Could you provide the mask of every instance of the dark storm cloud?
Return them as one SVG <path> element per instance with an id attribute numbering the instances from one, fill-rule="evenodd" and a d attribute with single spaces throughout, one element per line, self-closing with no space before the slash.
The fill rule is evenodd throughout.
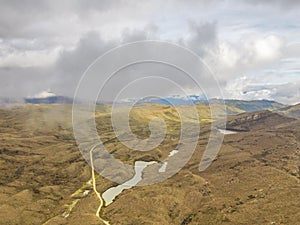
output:
<path id="1" fill-rule="evenodd" d="M 157 39 L 158 35 L 157 37 L 158 26 L 157 26 L 154 24 L 149 24 L 143 29 L 134 29 L 126 28 L 122 33 L 122 38 L 121 38 L 123 43 L 133 42 L 137 41 L 146 40 Z"/>
<path id="2" fill-rule="evenodd" d="M 1 88 L 0 95 L 5 96 L 13 95 L 19 97 L 31 95 L 44 90 L 50 89 L 57 93 L 72 96 L 74 90 L 79 79 L 86 69 L 96 58 L 116 45 L 111 42 L 107 42 L 103 41 L 97 32 L 88 32 L 78 42 L 74 49 L 70 50 L 63 50 L 54 64 L 50 66 L 44 67 L 4 67 L 0 68 Z M 18 86 L 18 89 L 13 88 Z"/>
<path id="3" fill-rule="evenodd" d="M 81 21 L 94 12 L 100 13 L 98 12 L 108 11 L 116 7 L 120 7 L 125 4 L 123 1 L 111 1 L 107 0 L 95 1 L 96 0 L 88 1 L 73 1 L 69 0 L 58 2 L 47 0 L 42 1 L 26 0 L 23 1 L 13 0 L 8 1 L 0 0 L 0 38 L 33 38 L 57 33 L 56 27 L 61 25 L 56 23 L 58 22 L 65 26 L 70 25 L 69 19 L 73 16 L 78 17 Z"/>
<path id="4" fill-rule="evenodd" d="M 64 94 L 70 95 L 72 96 L 79 80 L 85 71 L 92 62 L 107 51 L 119 45 L 144 40 L 151 40 L 156 36 L 157 26 L 150 24 L 141 29 L 125 29 L 122 33 L 121 41 L 113 41 L 109 42 L 105 41 L 95 32 L 90 32 L 82 37 L 75 48 L 70 51 L 64 51 L 60 56 L 55 66 L 56 78 L 57 83 L 53 89 L 55 91 L 64 90 Z M 145 63 L 140 65 L 127 68 L 118 73 L 106 90 L 106 100 L 113 100 L 110 98 L 115 97 L 117 91 L 134 79 L 138 79 L 140 75 L 161 75 L 166 78 L 174 80 L 185 88 L 192 88 L 196 85 L 181 72 L 173 68 L 168 66 L 149 64 Z M 192 26 L 190 30 L 195 29 L 190 38 L 188 39 L 187 44 L 189 48 L 197 47 L 196 49 L 203 54 L 206 45 L 212 46 L 213 42 L 207 37 L 212 37 L 215 41 L 215 24 L 205 24 L 198 26 Z M 165 95 L 175 92 L 169 87 L 161 88 L 157 94 Z M 133 97 L 137 97 L 142 91 L 143 87 L 138 87 L 128 93 Z M 103 82 L 108 78 L 109 74 L 104 74 L 99 70 L 99 75 L 98 82 Z M 130 52 L 130 54 L 138 56 L 143 54 L 143 50 L 140 49 L 135 52 Z M 153 87 L 158 86 L 157 80 L 152 82 L 149 80 L 148 85 Z M 161 52 L 161 57 L 168 57 L 169 52 Z M 205 84 L 209 84 L 212 79 L 206 79 Z M 114 65 L 113 59 L 110 63 Z M 206 33 L 202 34 L 201 30 Z M 205 29 L 205 27 L 209 27 L 209 29 Z"/>
<path id="5" fill-rule="evenodd" d="M 29 37 L 33 38 L 37 35 L 49 35 L 49 33 L 55 32 L 55 24 L 58 20 L 65 25 L 68 25 L 70 16 L 78 17 L 80 20 L 84 20 L 88 17 L 92 16 L 96 13 L 108 13 L 111 11 L 120 11 L 121 14 L 116 14 L 115 17 L 122 17 L 122 9 L 125 8 L 133 15 L 137 13 L 139 7 L 143 4 L 147 3 L 147 1 L 124 1 L 120 0 L 116 1 L 104 0 L 99 1 L 95 0 L 87 1 L 73 1 L 69 0 L 58 2 L 47 0 L 42 1 L 26 0 L 21 1 L 15 0 L 6 1 L 4 0 L 0 0 L 0 32 L 1 38 Z M 246 1 L 230 0 L 231 4 L 244 3 L 246 8 L 249 5 L 263 5 L 267 7 L 275 7 L 283 9 L 289 8 L 292 9 L 299 6 L 300 2 L 297 0 L 260 0 Z M 209 4 L 205 1 L 187 1 L 185 2 L 179 0 L 175 1 L 161 3 L 161 1 L 153 1 L 152 4 L 158 11 L 161 10 L 160 5 L 168 5 L 168 3 L 172 3 L 180 8 L 186 7 L 189 5 L 202 8 L 206 5 L 215 5 L 211 3 Z M 47 24 L 47 28 L 43 26 Z"/>
<path id="6" fill-rule="evenodd" d="M 234 0 L 222 1 L 198 1 L 194 0 L 184 1 L 157 1 L 112 1 L 108 0 L 74 1 L 69 0 L 58 2 L 48 0 L 42 1 L 26 0 L 22 1 L 12 0 L 8 1 L 0 0 L 0 92 L 0 96 L 23 96 L 32 95 L 43 90 L 51 89 L 59 94 L 72 96 L 78 81 L 87 67 L 99 56 L 108 50 L 121 44 L 143 40 L 156 39 L 168 40 L 173 38 L 173 43 L 180 39 L 179 43 L 187 47 L 205 59 L 209 53 L 219 54 L 220 29 L 218 25 L 223 23 L 219 19 L 219 15 L 238 11 L 241 7 L 243 12 L 249 9 L 249 14 L 253 13 L 258 5 L 267 13 L 271 20 L 276 17 L 275 23 L 286 12 L 299 9 L 299 1 L 294 0 L 279 0 L 269 1 L 265 0 L 243 1 Z M 249 64 L 246 52 L 250 50 L 245 48 L 234 47 L 234 43 L 229 45 L 226 57 L 230 62 L 234 61 L 232 71 L 244 72 L 240 65 L 242 60 Z M 222 86 L 235 77 L 227 75 L 223 70 L 220 79 Z M 174 77 L 181 77 L 175 71 L 167 69 L 160 71 L 168 75 L 172 73 Z M 186 88 L 189 84 L 183 79 L 179 80 Z M 273 9 L 283 11 L 272 15 Z M 60 54 L 50 54 L 58 49 L 60 50 Z M 129 76 L 132 71 L 128 70 L 123 72 Z M 239 21 L 223 21 L 225 22 L 234 24 Z M 243 31 L 236 34 L 233 29 L 233 35 L 240 35 Z M 234 14 L 235 18 L 239 19 L 239 14 Z M 120 79 L 119 83 L 126 80 Z M 250 15 L 249 20 L 254 19 Z M 40 55 L 44 55 L 43 61 Z M 254 39 L 252 43 L 257 43 Z M 44 63 L 49 59 L 49 63 Z"/>
<path id="7" fill-rule="evenodd" d="M 0 68 L 0 78 L 1 82 L 0 87 L 0 97 L 15 97 L 20 98 L 33 95 L 37 93 L 50 88 L 54 83 L 53 77 L 49 77 L 49 72 L 47 69 L 43 68 L 30 67 L 28 68 L 12 67 L 14 68 Z"/>
<path id="8" fill-rule="evenodd" d="M 15 67 L 4 67 L 0 68 L 1 88 L 0 95 L 7 96 L 13 95 L 19 97 L 31 95 L 39 91 L 50 89 L 56 93 L 71 96 L 73 95 L 78 82 L 85 71 L 92 62 L 109 50 L 123 43 L 133 42 L 137 41 L 153 39 L 158 28 L 152 24 L 140 29 L 125 29 L 120 40 L 114 40 L 108 41 L 104 40 L 98 32 L 94 31 L 88 32 L 82 36 L 75 46 L 70 50 L 62 50 L 58 58 L 54 64 L 48 67 L 37 68 Z M 18 85 L 22 87 L 13 92 L 14 80 L 18 82 Z M 104 77 L 100 80 L 106 80 L 106 75 L 101 75 Z"/>
<path id="9" fill-rule="evenodd" d="M 56 64 L 53 69 L 55 79 L 56 83 L 54 91 L 59 91 L 64 90 L 64 94 L 69 95 L 73 95 L 74 90 L 80 78 L 88 67 L 96 58 L 100 56 L 113 47 L 117 46 L 117 43 L 112 41 L 108 42 L 104 41 L 97 32 L 90 31 L 81 38 L 76 47 L 72 50 L 67 50 L 63 51 L 58 59 Z"/>
<path id="10" fill-rule="evenodd" d="M 43 1 L 39 1 L 34 5 L 37 7 L 32 7 L 32 4 L 36 1 L 30 1 L 26 0 L 21 2 L 19 1 L 8 1 L 2 0 L 0 3 L 1 7 L 0 8 L 0 30 L 1 38 L 15 37 L 23 32 L 25 27 L 30 24 L 34 23 L 39 16 L 44 14 L 42 10 L 45 6 Z"/>
<path id="11" fill-rule="evenodd" d="M 215 51 L 217 46 L 217 26 L 216 22 L 214 22 L 196 23 L 195 21 L 189 21 L 189 26 L 190 36 L 186 42 L 186 45 L 195 52 L 199 55 L 202 56 L 206 53 Z"/>

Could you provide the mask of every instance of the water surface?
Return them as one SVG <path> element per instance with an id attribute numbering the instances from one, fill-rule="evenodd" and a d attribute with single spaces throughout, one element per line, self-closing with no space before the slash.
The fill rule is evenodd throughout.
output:
<path id="1" fill-rule="evenodd" d="M 234 134 L 239 132 L 223 129 L 219 129 L 220 132 L 226 135 L 227 134 Z"/>
<path id="2" fill-rule="evenodd" d="M 145 168 L 149 165 L 156 163 L 155 161 L 146 162 L 144 161 L 136 161 L 135 164 L 134 168 L 135 170 L 135 175 L 129 180 L 124 183 L 114 187 L 110 188 L 103 193 L 102 196 L 106 206 L 112 203 L 113 201 L 123 190 L 128 189 L 129 189 L 137 184 L 138 182 L 142 180 L 142 173 Z"/>

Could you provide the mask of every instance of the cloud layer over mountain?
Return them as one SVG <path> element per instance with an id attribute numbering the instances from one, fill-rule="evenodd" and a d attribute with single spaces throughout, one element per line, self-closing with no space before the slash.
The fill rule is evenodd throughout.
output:
<path id="1" fill-rule="evenodd" d="M 294 0 L 285 1 L 281 0 L 267 1 L 239 1 L 235 0 L 223 1 L 172 1 L 90 1 L 86 2 L 78 1 L 64 1 L 59 4 L 52 1 L 35 1 L 29 0 L 21 1 L 1 1 L 0 16 L 0 96 L 10 96 L 17 97 L 32 96 L 37 93 L 49 89 L 61 95 L 73 96 L 75 89 L 80 78 L 89 65 L 98 57 L 107 51 L 122 44 L 142 40 L 162 40 L 181 45 L 190 49 L 206 60 L 216 74 L 225 97 L 242 99 L 267 98 L 287 103 L 295 103 L 300 101 L 300 62 L 299 58 L 300 50 L 300 20 L 298 15 L 300 8 L 299 1 Z M 190 92 L 197 91 L 192 84 L 188 83 L 182 74 L 177 74 L 174 70 L 166 68 L 162 73 L 173 75 L 179 82 L 182 75 L 182 86 Z M 124 76 L 130 76 L 130 70 L 121 73 L 119 82 L 125 82 Z M 161 94 L 174 94 L 171 88 L 161 88 Z M 203 81 L 208 87 L 210 82 Z"/>

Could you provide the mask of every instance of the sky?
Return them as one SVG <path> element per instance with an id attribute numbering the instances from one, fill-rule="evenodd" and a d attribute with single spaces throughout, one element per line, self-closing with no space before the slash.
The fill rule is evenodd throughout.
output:
<path id="1" fill-rule="evenodd" d="M 249 100 L 256 99 L 269 99 L 288 104 L 300 103 L 300 0 L 259 0 L 247 1 L 240 0 L 206 1 L 202 0 L 126 1 L 97 0 L 83 1 L 75 1 L 67 0 L 58 2 L 49 0 L 41 1 L 26 0 L 22 1 L 12 0 L 8 1 L 0 0 L 0 97 L 19 98 L 38 95 L 48 90 L 60 95 L 64 95 L 72 97 L 81 77 L 91 63 L 106 52 L 123 44 L 145 40 L 155 40 L 166 41 L 189 49 L 199 55 L 203 60 L 210 60 L 224 98 L 229 98 Z M 157 66 L 149 65 L 142 68 L 165 74 L 169 78 L 174 78 L 191 94 L 197 94 L 198 90 L 194 88 L 192 82 L 187 82 L 183 75 L 171 68 L 161 68 Z M 131 75 L 133 71 L 142 73 L 141 68 L 126 69 L 115 79 L 116 85 L 110 84 L 110 89 L 122 88 L 122 84 L 127 85 L 126 77 Z M 175 89 L 157 86 L 157 79 L 149 82 L 149 86 L 154 85 L 159 95 L 177 94 Z M 143 91 L 138 88 L 132 88 L 131 98 Z M 203 81 L 203 86 L 210 88 L 210 82 Z M 108 75 L 101 74 L 102 80 Z M 213 87 L 208 92 L 214 93 Z"/>

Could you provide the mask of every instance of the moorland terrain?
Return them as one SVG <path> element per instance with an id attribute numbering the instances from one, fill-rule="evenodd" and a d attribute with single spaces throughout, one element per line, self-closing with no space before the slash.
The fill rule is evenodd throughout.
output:
<path id="1" fill-rule="evenodd" d="M 239 132 L 226 135 L 219 154 L 210 167 L 201 173 L 198 168 L 200 160 L 208 141 L 211 121 L 209 106 L 203 103 L 196 106 L 201 119 L 201 132 L 194 154 L 188 162 L 178 173 L 162 182 L 147 186 L 137 186 L 124 191 L 109 205 L 101 208 L 100 217 L 112 224 L 172 224 L 176 225 L 217 224 L 299 224 L 300 218 L 300 123 L 299 105 L 269 108 L 257 108 L 252 105 L 250 109 L 259 109 L 259 111 L 247 110 L 229 102 L 227 109 L 230 115 L 227 119 L 227 128 Z M 72 106 L 67 104 L 29 104 L 0 109 L 0 224 L 6 225 L 33 224 L 103 224 L 96 214 L 99 205 L 99 198 L 93 189 L 91 168 L 84 159 L 75 142 L 72 126 Z M 153 117 L 163 118 L 167 125 L 167 133 L 164 141 L 153 150 L 144 152 L 131 150 L 119 142 L 111 126 L 109 105 L 101 105 L 97 106 L 95 115 L 98 133 L 105 146 L 115 157 L 132 166 L 137 160 L 162 162 L 178 144 L 180 133 L 180 117 L 174 107 L 165 105 L 145 103 L 133 107 L 130 116 L 130 125 L 133 133 L 142 139 L 150 135 L 148 124 Z M 96 174 L 96 190 L 100 193 L 117 184 Z M 227 113 L 220 108 L 219 115 Z"/>

